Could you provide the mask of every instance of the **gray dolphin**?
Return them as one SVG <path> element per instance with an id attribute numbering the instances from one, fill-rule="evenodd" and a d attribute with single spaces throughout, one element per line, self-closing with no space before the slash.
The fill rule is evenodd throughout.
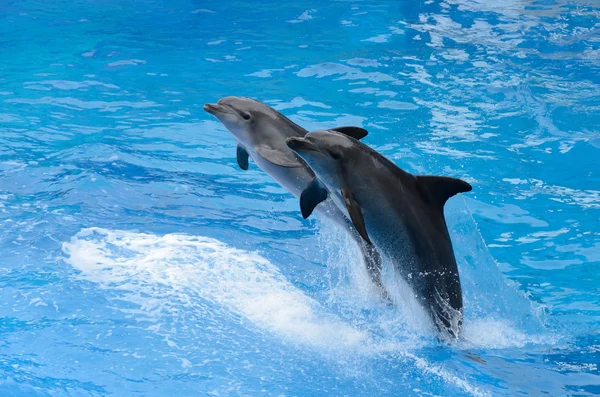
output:
<path id="1" fill-rule="evenodd" d="M 296 197 L 301 197 L 303 191 L 317 181 L 313 172 L 303 159 L 287 146 L 286 139 L 293 137 L 303 137 L 309 132 L 274 109 L 263 103 L 250 98 L 230 96 L 223 98 L 216 104 L 206 104 L 203 109 L 217 118 L 233 135 L 237 141 L 237 162 L 241 169 L 247 170 L 249 166 L 249 156 L 265 172 Z M 382 296 L 389 300 L 380 280 L 381 264 L 381 257 L 372 244 L 364 241 L 348 219 L 331 200 L 324 196 L 315 210 L 342 226 L 358 244 L 371 279 L 377 285 Z M 367 131 L 358 127 L 337 127 L 336 131 L 360 139 L 367 135 Z M 301 205 L 302 216 L 306 219 L 316 206 L 307 207 Z"/>
<path id="2" fill-rule="evenodd" d="M 303 137 L 292 137 L 287 140 L 288 146 L 301 156 L 311 167 L 318 178 L 318 182 L 311 184 L 303 194 L 304 206 L 311 207 L 317 204 L 322 197 L 331 194 L 338 207 L 344 210 L 366 242 L 373 243 L 382 255 L 392 262 L 395 269 L 412 288 L 418 301 L 422 304 L 443 336 L 457 338 L 460 332 L 463 315 L 462 294 L 458 270 L 443 210 L 445 202 L 455 194 L 469 191 L 473 188 L 468 183 L 458 179 L 446 177 L 413 175 L 404 171 L 382 155 L 355 139 L 333 131 L 315 131 Z"/>

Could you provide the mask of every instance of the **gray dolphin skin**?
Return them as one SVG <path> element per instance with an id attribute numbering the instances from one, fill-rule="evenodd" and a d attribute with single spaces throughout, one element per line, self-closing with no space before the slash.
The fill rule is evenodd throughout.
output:
<path id="1" fill-rule="evenodd" d="M 300 197 L 307 187 L 317 183 L 315 175 L 307 163 L 286 145 L 286 138 L 303 137 L 309 132 L 274 109 L 263 103 L 250 98 L 231 96 L 220 99 L 217 104 L 205 104 L 204 110 L 217 118 L 230 131 L 237 141 L 237 162 L 241 169 L 247 170 L 249 166 L 249 156 L 263 170 L 294 196 Z M 317 206 L 316 211 L 328 217 L 345 229 L 359 246 L 369 275 L 378 288 L 382 297 L 389 299 L 383 287 L 380 279 L 381 263 L 381 256 L 370 243 L 364 241 L 348 219 L 331 200 L 327 200 L 326 195 L 318 201 L 323 202 Z M 339 127 L 334 130 L 360 139 L 367 135 L 367 131 L 357 127 Z M 307 219 L 315 207 L 301 207 L 303 217 Z"/>
<path id="2" fill-rule="evenodd" d="M 308 163 L 319 179 L 309 187 L 313 192 L 304 192 L 302 196 L 308 198 L 304 205 L 310 207 L 318 204 L 318 200 L 327 192 L 340 208 L 346 212 L 365 241 L 373 244 L 412 288 L 415 296 L 429 314 L 440 333 L 446 339 L 458 338 L 462 324 L 463 314 L 462 293 L 458 270 L 443 210 L 445 202 L 455 194 L 469 191 L 473 188 L 468 183 L 458 179 L 446 177 L 413 175 L 404 171 L 382 155 L 357 140 L 334 131 L 314 131 L 303 137 L 292 137 L 287 140 L 288 145 Z"/>

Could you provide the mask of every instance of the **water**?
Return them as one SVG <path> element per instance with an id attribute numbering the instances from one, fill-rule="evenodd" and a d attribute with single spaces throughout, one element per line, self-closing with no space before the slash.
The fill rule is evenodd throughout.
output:
<path id="1" fill-rule="evenodd" d="M 0 333 L 0 396 L 393 395 L 591 395 L 600 394 L 600 296 L 598 271 L 600 258 L 600 5 L 591 1 L 425 1 L 248 2 L 242 1 L 53 1 L 7 1 L 0 3 Z M 226 95 L 246 95 L 265 101 L 308 129 L 357 124 L 371 131 L 366 142 L 410 172 L 457 176 L 472 183 L 474 190 L 448 202 L 446 213 L 462 278 L 465 300 L 465 336 L 451 347 L 437 343 L 420 309 L 409 301 L 393 310 L 379 302 L 350 242 L 323 220 L 302 221 L 297 202 L 252 163 L 246 172 L 237 169 L 233 137 L 201 107 Z M 385 273 L 386 281 L 394 286 L 393 274 Z"/>

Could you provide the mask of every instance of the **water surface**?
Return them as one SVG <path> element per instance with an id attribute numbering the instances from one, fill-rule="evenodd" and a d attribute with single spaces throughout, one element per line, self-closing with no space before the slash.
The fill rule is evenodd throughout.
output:
<path id="1" fill-rule="evenodd" d="M 63 0 L 59 1 L 8 1 L 0 4 L 0 304 L 0 392 L 1 396 L 391 395 L 594 395 L 600 393 L 600 296 L 598 273 L 600 258 L 600 7 L 593 1 L 426 1 L 246 2 Z M 364 141 L 410 172 L 454 176 L 470 181 L 474 190 L 448 202 L 446 213 L 461 274 L 465 299 L 465 336 L 451 347 L 437 343 L 421 311 L 408 302 L 393 310 L 380 303 L 360 265 L 356 249 L 326 222 L 302 220 L 296 200 L 251 163 L 248 172 L 237 169 L 234 138 L 201 107 L 226 95 L 244 95 L 263 100 L 309 130 L 355 124 L 371 131 Z"/>

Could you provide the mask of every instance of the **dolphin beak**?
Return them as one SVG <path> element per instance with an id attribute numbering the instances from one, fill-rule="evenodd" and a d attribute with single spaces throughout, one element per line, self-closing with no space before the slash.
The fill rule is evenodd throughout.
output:
<path id="1" fill-rule="evenodd" d="M 318 146 L 313 143 L 305 138 L 297 137 L 291 137 L 286 139 L 286 143 L 289 148 L 299 153 L 303 151 L 313 151 L 320 152 Z"/>
<path id="2" fill-rule="evenodd" d="M 219 113 L 227 113 L 227 112 L 226 108 L 222 105 L 216 104 L 205 104 L 203 107 L 204 110 L 209 113 L 213 115 L 215 115 Z"/>

